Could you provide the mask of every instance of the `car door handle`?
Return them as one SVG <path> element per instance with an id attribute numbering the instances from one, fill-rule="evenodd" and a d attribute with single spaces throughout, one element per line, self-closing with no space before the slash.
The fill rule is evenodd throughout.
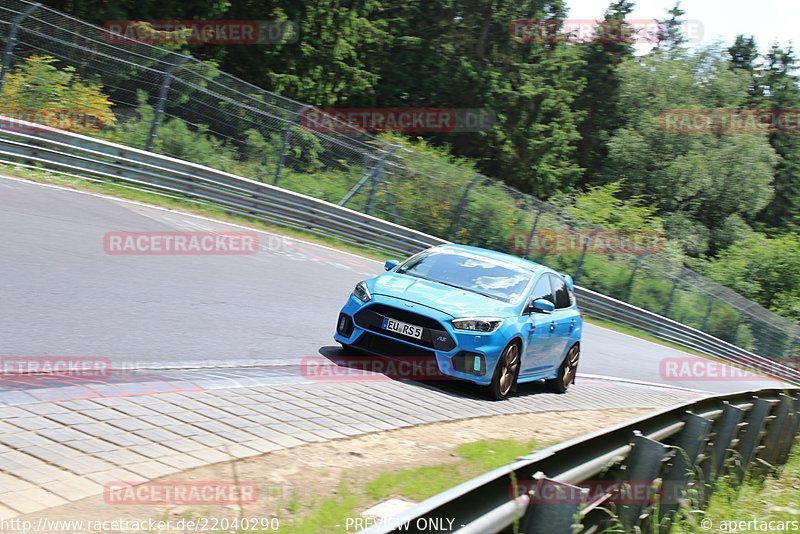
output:
<path id="1" fill-rule="evenodd" d="M 574 319 L 573 318 L 570 322 L 570 330 L 571 332 L 574 328 L 576 324 L 576 320 Z"/>
<path id="2" fill-rule="evenodd" d="M 556 323 L 555 322 L 551 322 L 550 325 L 550 330 L 551 332 L 555 331 L 556 327 Z"/>

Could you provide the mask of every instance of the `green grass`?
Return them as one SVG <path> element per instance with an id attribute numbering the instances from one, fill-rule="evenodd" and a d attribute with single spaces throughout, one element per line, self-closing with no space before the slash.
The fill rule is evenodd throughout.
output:
<path id="1" fill-rule="evenodd" d="M 750 533 L 771 531 L 776 532 L 800 532 L 800 440 L 798 440 L 786 465 L 779 469 L 777 476 L 764 478 L 752 477 L 739 487 L 726 478 L 718 484 L 705 512 L 697 511 L 684 512 L 683 520 L 676 525 L 675 532 L 696 532 L 701 531 Z M 797 522 L 797 528 L 761 528 L 752 521 Z M 745 522 L 736 525 L 736 529 L 729 528 L 732 521 Z M 704 519 L 709 529 L 702 529 Z"/>
<path id="2" fill-rule="evenodd" d="M 293 496 L 280 515 L 281 532 L 312 534 L 344 531 L 346 518 L 358 518 L 361 511 L 390 497 L 397 497 L 419 502 L 487 471 L 507 464 L 538 449 L 535 441 L 524 442 L 515 440 L 504 439 L 478 441 L 461 445 L 455 448 L 453 453 L 457 460 L 446 465 L 421 467 L 381 473 L 366 482 L 341 480 L 334 496 L 319 500 L 313 495 Z M 688 508 L 680 511 L 673 533 L 722 532 L 726 521 L 800 521 L 800 441 L 797 442 L 788 463 L 778 471 L 778 476 L 764 479 L 750 478 L 739 488 L 726 479 L 719 483 L 706 511 Z M 727 530 L 742 533 L 764 532 L 751 524 L 749 528 L 738 524 L 738 530 Z M 712 525 L 712 529 L 703 529 L 700 525 L 704 519 Z M 792 530 L 772 530 L 780 533 Z"/>
<path id="3" fill-rule="evenodd" d="M 294 533 L 309 534 L 325 533 L 344 530 L 345 519 L 359 517 L 361 511 L 389 498 L 396 497 L 419 502 L 495 468 L 505 465 L 520 457 L 531 453 L 539 448 L 534 440 L 525 442 L 508 439 L 498 440 L 485 440 L 468 443 L 456 447 L 453 454 L 457 457 L 456 461 L 445 465 L 420 467 L 380 473 L 368 481 L 359 483 L 343 480 L 337 489 L 335 496 L 326 498 L 318 502 L 312 497 L 306 497 L 305 502 L 294 497 L 289 503 L 281 518 L 281 530 Z"/>

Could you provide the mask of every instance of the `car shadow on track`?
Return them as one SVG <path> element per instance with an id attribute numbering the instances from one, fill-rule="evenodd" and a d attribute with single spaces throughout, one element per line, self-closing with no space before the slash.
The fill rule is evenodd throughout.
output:
<path id="1" fill-rule="evenodd" d="M 468 382 L 451 378 L 438 372 L 434 360 L 411 357 L 406 358 L 379 356 L 364 353 L 346 352 L 336 346 L 327 346 L 319 348 L 319 354 L 346 372 L 332 373 L 332 380 L 337 381 L 336 374 L 341 381 L 360 382 L 368 382 L 375 381 L 377 377 L 384 380 L 388 379 L 431 390 L 453 397 L 464 397 L 491 402 L 495 402 L 488 397 L 481 386 Z M 548 393 L 542 381 L 517 385 L 517 392 L 511 394 L 510 398 Z"/>

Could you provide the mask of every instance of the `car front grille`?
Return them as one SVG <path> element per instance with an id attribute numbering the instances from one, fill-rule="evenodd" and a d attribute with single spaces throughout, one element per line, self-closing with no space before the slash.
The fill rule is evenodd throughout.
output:
<path id="1" fill-rule="evenodd" d="M 362 328 L 376 332 L 391 337 L 440 351 L 451 351 L 457 344 L 439 321 L 432 318 L 406 310 L 376 303 L 365 307 L 354 315 L 355 322 Z M 381 328 L 385 317 L 411 324 L 423 328 L 421 339 L 415 339 Z"/>
<path id="2" fill-rule="evenodd" d="M 362 349 L 368 352 L 391 357 L 428 357 L 435 358 L 435 354 L 433 351 L 407 344 L 369 332 L 364 332 L 355 343 L 354 347 Z"/>

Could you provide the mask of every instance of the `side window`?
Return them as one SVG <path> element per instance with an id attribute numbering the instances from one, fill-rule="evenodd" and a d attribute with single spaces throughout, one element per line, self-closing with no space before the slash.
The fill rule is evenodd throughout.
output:
<path id="1" fill-rule="evenodd" d="M 532 292 L 530 302 L 539 299 L 545 299 L 555 304 L 556 301 L 553 295 L 552 288 L 547 275 L 543 275 L 540 279 L 536 284 Z"/>
<path id="2" fill-rule="evenodd" d="M 569 308 L 572 304 L 568 288 L 564 280 L 559 277 L 549 275 L 548 277 L 552 284 L 552 289 L 555 296 L 555 305 L 556 309 L 560 309 Z"/>

